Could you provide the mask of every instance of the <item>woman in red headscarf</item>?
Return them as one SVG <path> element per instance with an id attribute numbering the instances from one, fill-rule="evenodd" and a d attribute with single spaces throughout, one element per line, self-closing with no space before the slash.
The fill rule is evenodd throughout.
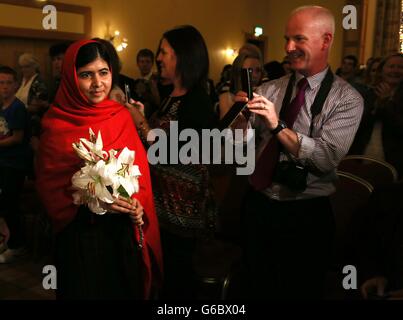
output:
<path id="1" fill-rule="evenodd" d="M 146 153 L 136 131 L 130 115 L 126 108 L 118 103 L 108 99 L 112 82 L 110 57 L 103 44 L 90 40 L 76 42 L 70 46 L 65 55 L 61 84 L 53 104 L 43 119 L 43 127 L 37 164 L 37 189 L 51 219 L 56 233 L 57 298 L 138 298 L 149 298 L 152 286 L 160 282 L 162 271 L 162 264 L 158 223 L 156 218 Z M 134 164 L 138 165 L 141 173 L 139 180 L 140 191 L 134 194 L 130 202 L 119 197 L 112 205 L 105 204 L 108 213 L 101 215 L 94 214 L 85 206 L 78 207 L 73 203 L 71 183 L 71 178 L 83 165 L 82 160 L 73 152 L 72 143 L 88 137 L 90 127 L 95 133 L 101 131 L 105 151 L 120 150 L 126 147 L 136 152 Z M 139 229 L 136 225 L 142 225 L 144 239 L 140 239 Z M 139 251 L 137 244 L 140 240 L 144 244 Z"/>

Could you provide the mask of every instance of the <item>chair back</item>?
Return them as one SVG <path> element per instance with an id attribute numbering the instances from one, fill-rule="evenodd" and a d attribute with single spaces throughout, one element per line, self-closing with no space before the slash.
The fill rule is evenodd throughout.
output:
<path id="1" fill-rule="evenodd" d="M 343 158 L 338 167 L 338 170 L 352 174 L 369 182 L 372 186 L 376 187 L 390 184 L 397 181 L 398 175 L 396 169 L 390 164 L 382 160 L 377 159 L 360 155 L 350 155 Z"/>
<path id="2" fill-rule="evenodd" d="M 335 232 L 332 267 L 336 267 L 338 269 L 348 264 L 353 264 L 355 255 L 354 249 L 355 247 L 353 242 L 356 222 L 360 220 L 360 214 L 361 216 L 360 208 L 364 207 L 368 201 L 374 187 L 368 182 L 361 178 L 347 172 L 337 171 L 338 179 L 335 193 L 331 195 L 330 199 L 335 219 Z"/>

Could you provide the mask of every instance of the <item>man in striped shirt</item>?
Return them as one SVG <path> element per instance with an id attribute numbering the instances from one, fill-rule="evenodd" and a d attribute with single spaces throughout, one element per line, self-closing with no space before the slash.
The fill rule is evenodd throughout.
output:
<path id="1" fill-rule="evenodd" d="M 248 104 L 251 115 L 248 122 L 243 119 L 237 120 L 236 127 L 253 126 L 258 143 L 256 169 L 250 180 L 254 188 L 246 196 L 246 204 L 247 248 L 246 253 L 252 283 L 251 294 L 256 298 L 322 298 L 325 274 L 330 259 L 334 229 L 334 219 L 328 196 L 335 191 L 336 167 L 349 149 L 359 125 L 363 109 L 363 99 L 347 82 L 336 76 L 329 75 L 328 57 L 333 40 L 335 25 L 334 18 L 331 12 L 323 7 L 313 6 L 299 7 L 290 14 L 285 31 L 285 49 L 295 74 L 295 82 L 290 82 L 292 74 L 266 83 L 258 88 L 254 97 Z M 268 185 L 254 186 L 255 179 L 266 179 L 265 174 L 258 172 L 260 164 L 268 166 L 270 161 L 264 158 L 265 151 L 276 155 L 274 169 Z M 319 113 L 312 119 L 312 106 L 318 95 L 324 95 L 324 102 L 320 103 Z M 306 186 L 293 186 L 298 177 L 303 177 L 306 169 Z M 239 92 L 236 101 L 248 101 L 244 92 Z M 290 109 L 297 99 L 302 100 L 296 111 Z M 291 103 L 282 104 L 288 90 Z M 287 163 L 292 165 L 282 167 L 279 163 Z M 328 91 L 324 90 L 326 80 L 328 84 Z M 304 83 L 304 88 L 298 83 Z"/>

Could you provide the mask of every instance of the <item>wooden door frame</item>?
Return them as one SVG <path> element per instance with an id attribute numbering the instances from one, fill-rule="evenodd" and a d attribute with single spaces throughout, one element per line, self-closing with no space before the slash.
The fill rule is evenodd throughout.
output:
<path id="1" fill-rule="evenodd" d="M 263 49 L 262 56 L 263 62 L 265 61 L 267 54 L 268 39 L 267 36 L 261 35 L 258 37 L 257 37 L 253 34 L 245 32 L 245 43 L 248 43 L 249 41 L 249 40 L 262 42 L 263 44 Z"/>
<path id="2" fill-rule="evenodd" d="M 23 28 L 19 28 L 0 26 L 0 36 L 24 38 L 36 38 L 54 40 L 77 40 L 85 38 L 91 38 L 91 33 L 92 17 L 91 8 L 89 7 L 67 4 L 57 2 L 49 1 L 45 3 L 32 0 L 0 0 L 0 4 L 6 4 L 25 7 L 36 8 L 43 8 L 44 5 L 54 5 L 58 11 L 79 14 L 84 16 L 84 33 L 62 32 L 55 30 L 42 30 Z"/>

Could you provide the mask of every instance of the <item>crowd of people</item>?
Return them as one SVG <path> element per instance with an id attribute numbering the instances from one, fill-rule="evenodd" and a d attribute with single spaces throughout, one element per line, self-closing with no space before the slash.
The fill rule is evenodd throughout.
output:
<path id="1" fill-rule="evenodd" d="M 140 49 L 136 58 L 141 78 L 133 79 L 121 73 L 122 64 L 111 42 L 98 38 L 54 45 L 49 50 L 52 66 L 52 77 L 48 83 L 40 76 L 38 60 L 29 52 L 18 57 L 18 70 L 0 65 L 0 215 L 0 263 L 11 263 L 24 253 L 26 242 L 19 201 L 26 179 L 33 180 L 55 233 L 54 263 L 58 271 L 57 299 L 197 299 L 198 279 L 193 262 L 199 240 L 214 237 L 219 213 L 209 167 L 200 163 L 149 164 L 146 151 L 158 141 L 153 133 L 158 130 L 166 133 L 168 154 L 174 149 L 169 135 L 172 123 L 176 122 L 179 131 L 191 128 L 200 134 L 203 129 L 214 129 L 235 102 L 247 103 L 247 111 L 240 113 L 230 127 L 244 129 L 244 139 L 233 143 L 245 144 L 254 136 L 256 143 L 256 167 L 249 179 L 250 186 L 244 200 L 242 219 L 245 227 L 244 259 L 249 277 L 248 292 L 250 298 L 263 299 L 324 298 L 325 279 L 332 251 L 335 223 L 329 197 L 335 190 L 337 165 L 348 154 L 363 154 L 388 161 L 403 175 L 403 154 L 400 141 L 403 136 L 403 55 L 399 53 L 369 60 L 364 70 L 359 70 L 357 57 L 344 56 L 341 67 L 333 74 L 328 61 L 334 37 L 334 15 L 327 9 L 316 5 L 296 8 L 285 23 L 285 60 L 264 63 L 261 51 L 250 43 L 242 47 L 232 65 L 224 66 L 219 83 L 215 86 L 209 76 L 209 57 L 207 45 L 201 33 L 191 25 L 175 27 L 162 33 L 156 54 L 148 49 Z M 120 196 L 101 203 L 107 214 L 94 214 L 87 205 L 74 201 L 71 177 L 84 165 L 72 148 L 72 144 L 87 136 L 90 127 L 95 133 L 102 131 L 104 150 L 128 148 L 135 151 L 134 163 L 141 173 L 138 192 L 130 198 Z M 388 276 L 394 289 L 401 289 L 402 269 L 393 269 L 393 277 L 382 267 L 363 280 L 363 297 L 368 298 L 368 291 L 375 289 L 383 296 Z M 241 85 L 241 73 L 243 68 L 252 68 L 253 99 L 249 100 Z M 152 72 L 155 61 L 158 72 Z"/>

